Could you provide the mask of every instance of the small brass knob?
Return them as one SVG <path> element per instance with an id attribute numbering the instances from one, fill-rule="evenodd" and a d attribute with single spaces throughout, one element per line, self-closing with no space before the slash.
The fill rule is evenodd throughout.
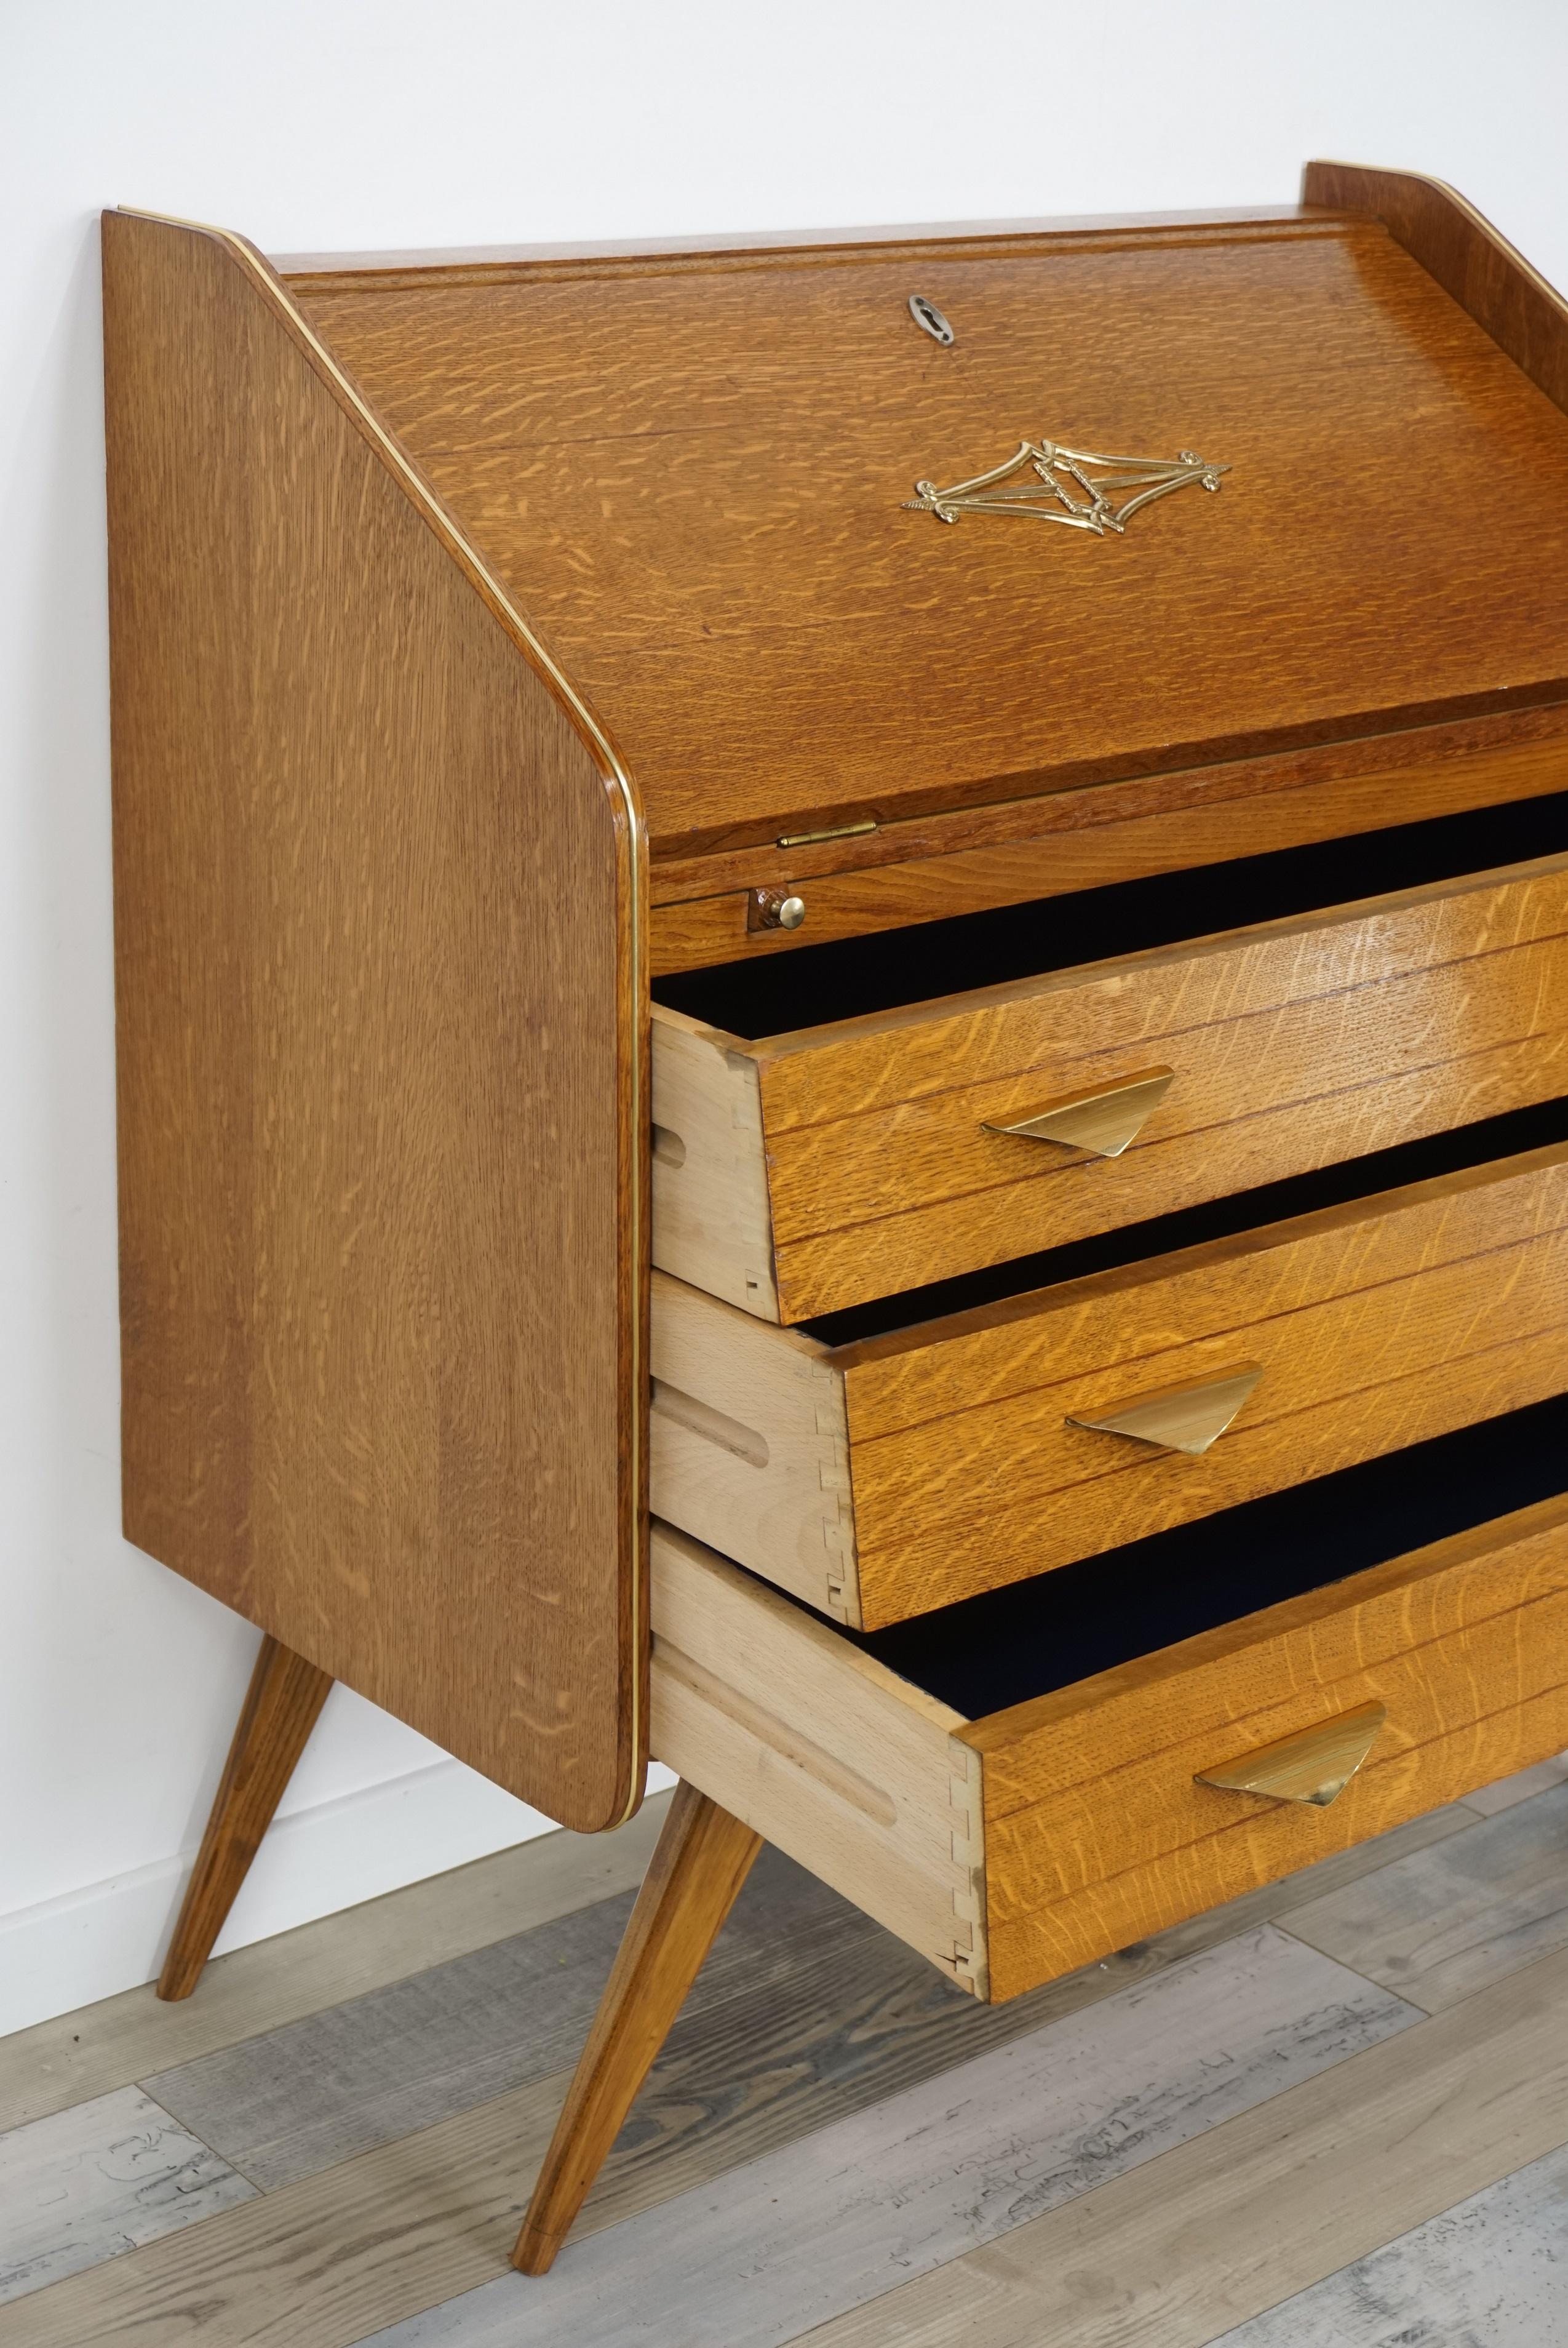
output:
<path id="1" fill-rule="evenodd" d="M 780 928 L 793 932 L 804 923 L 806 914 L 804 899 L 796 894 L 762 889 L 752 891 L 748 906 L 748 929 L 754 931 Z"/>

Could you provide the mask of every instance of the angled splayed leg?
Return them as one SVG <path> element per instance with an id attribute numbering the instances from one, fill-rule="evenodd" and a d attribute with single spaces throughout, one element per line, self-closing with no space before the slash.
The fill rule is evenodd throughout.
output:
<path id="1" fill-rule="evenodd" d="M 673 1801 L 571 2083 L 512 2255 L 512 2264 L 527 2274 L 542 2275 L 552 2263 L 762 1846 L 761 1837 L 683 1781 Z"/>
<path id="2" fill-rule="evenodd" d="M 158 1986 L 159 1998 L 177 2002 L 192 1993 L 333 1684 L 331 1676 L 269 1636 L 263 1641 Z"/>

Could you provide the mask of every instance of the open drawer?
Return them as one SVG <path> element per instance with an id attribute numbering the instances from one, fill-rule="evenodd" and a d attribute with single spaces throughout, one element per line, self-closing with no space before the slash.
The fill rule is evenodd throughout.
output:
<path id="1" fill-rule="evenodd" d="M 1055 1682 L 1083 1641 L 1051 1638 L 1048 1606 L 1032 1643 L 1022 1622 L 986 1620 L 989 1600 L 953 1611 L 907 1663 L 927 1687 L 684 1536 L 656 1524 L 652 1539 L 652 1746 L 656 1756 L 980 1995 L 1003 2000 L 1568 1746 L 1568 1495 L 1548 1498 L 1147 1653 L 1137 1652 L 1140 1608 L 1107 1577 L 1098 1622 L 1112 1622 L 1125 1658 L 1062 1686 Z M 935 1694 L 967 1666 L 982 1686 L 993 1667 L 1047 1691 L 978 1716 Z M 1462 1513 L 1466 1471 L 1409 1454 L 1428 1509 L 1435 1489 Z M 1344 1542 L 1326 1541 L 1319 1561 L 1356 1555 L 1358 1527 L 1348 1519 Z M 1208 1614 L 1235 1590 L 1222 1573 Z M 1194 1581 L 1187 1612 L 1205 1601 Z"/>
<path id="2" fill-rule="evenodd" d="M 763 1318 L 792 1323 L 1365 1154 L 1568 1091 L 1568 856 L 1563 852 L 1367 897 L 1368 883 L 1471 856 L 1482 864 L 1548 839 L 1568 848 L 1568 795 L 1225 867 L 661 982 L 653 1011 L 653 1262 L 661 1268 Z M 935 975 L 971 990 L 924 1001 Z M 1259 922 L 1258 905 L 1296 905 L 1297 911 Z"/>
<path id="3" fill-rule="evenodd" d="M 653 1278 L 651 1478 L 652 1511 L 851 1626 L 876 1629 L 1544 1398 L 1568 1387 L 1568 1141 L 1209 1241 L 841 1344 L 764 1323 L 663 1274 Z M 1563 1131 L 1568 1105 L 1529 1113 Z M 1467 1135 L 1419 1145 L 1430 1154 L 1453 1152 Z"/>

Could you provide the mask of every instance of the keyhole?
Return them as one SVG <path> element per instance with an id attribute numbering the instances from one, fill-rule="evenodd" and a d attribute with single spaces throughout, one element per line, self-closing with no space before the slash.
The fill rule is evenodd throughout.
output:
<path id="1" fill-rule="evenodd" d="M 938 307 L 927 298 L 917 294 L 909 296 L 907 307 L 918 325 L 941 345 L 950 347 L 956 341 L 955 332 L 949 322 Z"/>

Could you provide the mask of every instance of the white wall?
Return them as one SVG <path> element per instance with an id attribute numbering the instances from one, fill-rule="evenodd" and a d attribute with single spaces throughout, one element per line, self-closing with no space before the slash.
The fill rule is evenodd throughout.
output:
<path id="1" fill-rule="evenodd" d="M 794 0 L 790 6 L 534 0 L 5 0 L 0 16 L 0 2032 L 149 1977 L 210 1792 L 255 1643 L 250 1629 L 122 1542 L 118 1529 L 110 908 L 96 211 L 118 201 L 239 227 L 272 252 L 452 244 L 1223 205 L 1294 198 L 1301 160 L 1314 153 L 1418 168 L 1454 181 L 1558 283 L 1568 282 L 1568 191 L 1562 167 L 1568 15 L 1559 0 L 1097 1 L 1091 8 L 1053 0 Z M 336 1692 L 227 1937 L 250 1940 L 536 1831 L 534 1816 L 343 1690 Z"/>

